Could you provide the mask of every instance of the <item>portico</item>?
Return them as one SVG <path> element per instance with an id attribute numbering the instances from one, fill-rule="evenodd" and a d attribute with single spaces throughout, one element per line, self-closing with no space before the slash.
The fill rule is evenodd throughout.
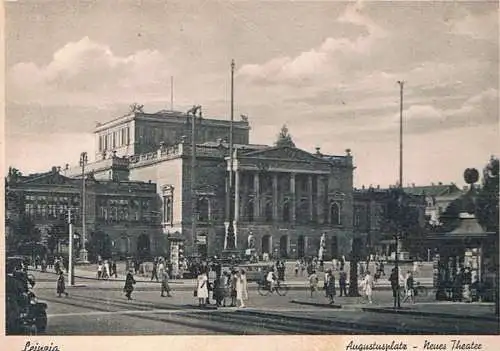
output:
<path id="1" fill-rule="evenodd" d="M 234 206 L 234 224 L 237 249 L 243 250 L 247 248 L 247 237 L 252 233 L 257 241 L 256 249 L 259 254 L 265 254 L 291 257 L 314 255 L 317 248 L 316 242 L 324 231 L 331 232 L 330 240 L 338 242 L 337 238 L 352 230 L 348 207 L 352 206 L 352 195 L 348 188 L 352 181 L 352 160 L 350 156 L 335 158 L 336 163 L 320 154 L 314 155 L 299 149 L 285 147 L 253 151 L 235 150 L 233 161 L 233 169 L 235 182 L 233 198 L 226 206 Z M 330 256 L 339 254 L 330 252 Z M 347 177 L 341 182 L 341 177 Z"/>

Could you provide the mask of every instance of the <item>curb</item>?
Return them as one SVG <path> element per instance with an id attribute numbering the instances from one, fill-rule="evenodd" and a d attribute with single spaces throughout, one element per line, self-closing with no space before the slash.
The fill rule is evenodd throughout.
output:
<path id="1" fill-rule="evenodd" d="M 479 316 L 463 314 L 455 314 L 443 312 L 434 312 L 420 311 L 400 309 L 386 308 L 376 308 L 364 307 L 360 309 L 365 312 L 370 312 L 388 314 L 403 314 L 420 316 L 431 317 L 451 318 L 456 319 L 469 319 L 483 321 L 490 321 L 499 322 L 499 317 L 487 316 Z"/>
<path id="2" fill-rule="evenodd" d="M 305 316 L 297 317 L 299 316 L 281 315 L 284 318 L 296 321 L 330 326 L 334 328 L 335 326 L 340 327 L 346 327 L 354 330 L 371 332 L 383 334 L 410 334 L 425 335 L 429 334 L 429 331 L 424 331 L 416 329 L 412 329 L 403 327 L 398 327 L 376 324 L 365 324 L 353 322 L 343 322 L 322 318 L 313 318 Z M 271 315 L 270 313 L 252 310 L 239 310 L 235 313 L 248 314 L 252 314 L 263 317 Z M 274 314 L 279 316 L 281 314 Z"/>
<path id="3" fill-rule="evenodd" d="M 298 304 L 301 305 L 314 306 L 327 308 L 336 309 L 340 309 L 343 307 L 340 305 L 333 304 L 314 302 L 305 301 L 295 300 L 291 300 L 290 303 Z"/>

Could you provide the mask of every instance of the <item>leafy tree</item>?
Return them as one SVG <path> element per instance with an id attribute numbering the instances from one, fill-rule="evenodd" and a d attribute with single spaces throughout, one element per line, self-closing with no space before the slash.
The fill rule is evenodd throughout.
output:
<path id="1" fill-rule="evenodd" d="M 362 242 L 360 238 L 354 238 L 352 242 L 352 248 L 350 260 L 349 279 L 349 289 L 348 293 L 350 297 L 355 297 L 360 296 L 358 288 L 358 264 L 361 258 L 361 252 Z"/>
<path id="2" fill-rule="evenodd" d="M 12 235 L 8 235 L 6 238 L 6 246 L 8 251 L 16 251 L 20 244 L 38 243 L 41 239 L 41 231 L 37 227 L 34 221 L 28 216 L 22 214 L 14 219 L 9 221 L 9 226 L 12 231 Z"/>
<path id="3" fill-rule="evenodd" d="M 280 132 L 278 136 L 278 138 L 275 144 L 278 147 L 295 147 L 295 143 L 293 141 L 288 129 L 286 125 L 283 125 Z"/>
<path id="4" fill-rule="evenodd" d="M 440 216 L 440 225 L 436 228 L 435 232 L 448 232 L 452 231 L 458 227 L 460 223 L 459 215 L 462 210 L 463 206 L 463 202 L 461 197 L 456 199 L 449 203 L 445 210 Z"/>
<path id="5" fill-rule="evenodd" d="M 382 217 L 382 226 L 386 232 L 390 233 L 394 236 L 398 235 L 404 247 L 414 256 L 423 254 L 421 242 L 425 234 L 425 224 L 423 214 L 424 207 L 421 198 L 405 193 L 403 189 L 399 188 L 393 188 L 388 191 L 386 202 L 386 208 Z"/>
<path id="6" fill-rule="evenodd" d="M 476 207 L 476 215 L 480 224 L 488 231 L 498 232 L 499 228 L 499 159 L 492 156 L 489 162 L 483 170 L 483 174 L 482 185 L 477 194 Z"/>
<path id="7" fill-rule="evenodd" d="M 68 229 L 69 231 L 68 225 L 64 219 L 61 219 L 55 223 L 51 225 L 50 229 L 48 231 L 47 242 L 47 246 L 50 251 L 53 255 L 57 248 L 59 243 L 68 240 L 68 234 L 69 236 Z"/>

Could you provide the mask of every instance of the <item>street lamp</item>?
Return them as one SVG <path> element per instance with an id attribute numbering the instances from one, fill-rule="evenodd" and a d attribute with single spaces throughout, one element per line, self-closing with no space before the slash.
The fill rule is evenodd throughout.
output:
<path id="1" fill-rule="evenodd" d="M 234 250 L 236 247 L 236 243 L 234 223 L 233 204 L 234 191 L 233 186 L 233 162 L 234 164 L 233 155 L 233 132 L 234 110 L 234 75 L 235 63 L 233 59 L 231 62 L 231 97 L 230 122 L 229 145 L 229 173 L 228 196 L 229 198 L 227 203 L 229 207 L 228 212 L 228 224 L 226 240 L 226 250 Z"/>
<path id="2" fill-rule="evenodd" d="M 403 97 L 404 81 L 398 81 L 400 88 L 400 117 L 399 140 L 399 186 L 401 193 L 399 194 L 400 198 L 397 205 L 401 208 L 402 204 L 403 188 Z M 397 232 L 395 236 L 396 243 L 395 254 L 395 268 L 397 276 L 398 281 L 397 288 L 397 308 L 401 308 L 399 289 L 400 291 L 399 280 L 399 252 L 398 248 L 399 244 L 399 238 L 401 226 L 399 224 L 400 218 L 398 222 Z"/>
<path id="3" fill-rule="evenodd" d="M 81 166 L 82 170 L 82 206 L 81 210 L 82 216 L 82 238 L 81 242 L 82 244 L 80 252 L 80 260 L 85 263 L 88 262 L 88 252 L 86 249 L 86 191 L 85 170 L 85 166 L 88 162 L 88 157 L 86 152 L 82 152 L 80 155 L 79 165 Z"/>

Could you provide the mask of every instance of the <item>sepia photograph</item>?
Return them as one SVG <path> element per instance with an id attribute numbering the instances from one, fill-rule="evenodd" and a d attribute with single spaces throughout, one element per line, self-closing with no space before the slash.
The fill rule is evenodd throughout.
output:
<path id="1" fill-rule="evenodd" d="M 258 336 L 287 335 L 348 336 L 344 350 L 407 350 L 397 339 L 363 342 L 357 336 L 456 336 L 439 343 L 431 338 L 407 347 L 414 350 L 488 350 L 479 338 L 499 335 L 499 25 L 497 1 L 416 1 L 86 0 L 4 0 L 5 99 L 3 176 L 4 180 L 4 319 L 6 336 L 24 336 L 21 351 L 61 351 L 54 336 Z"/>

